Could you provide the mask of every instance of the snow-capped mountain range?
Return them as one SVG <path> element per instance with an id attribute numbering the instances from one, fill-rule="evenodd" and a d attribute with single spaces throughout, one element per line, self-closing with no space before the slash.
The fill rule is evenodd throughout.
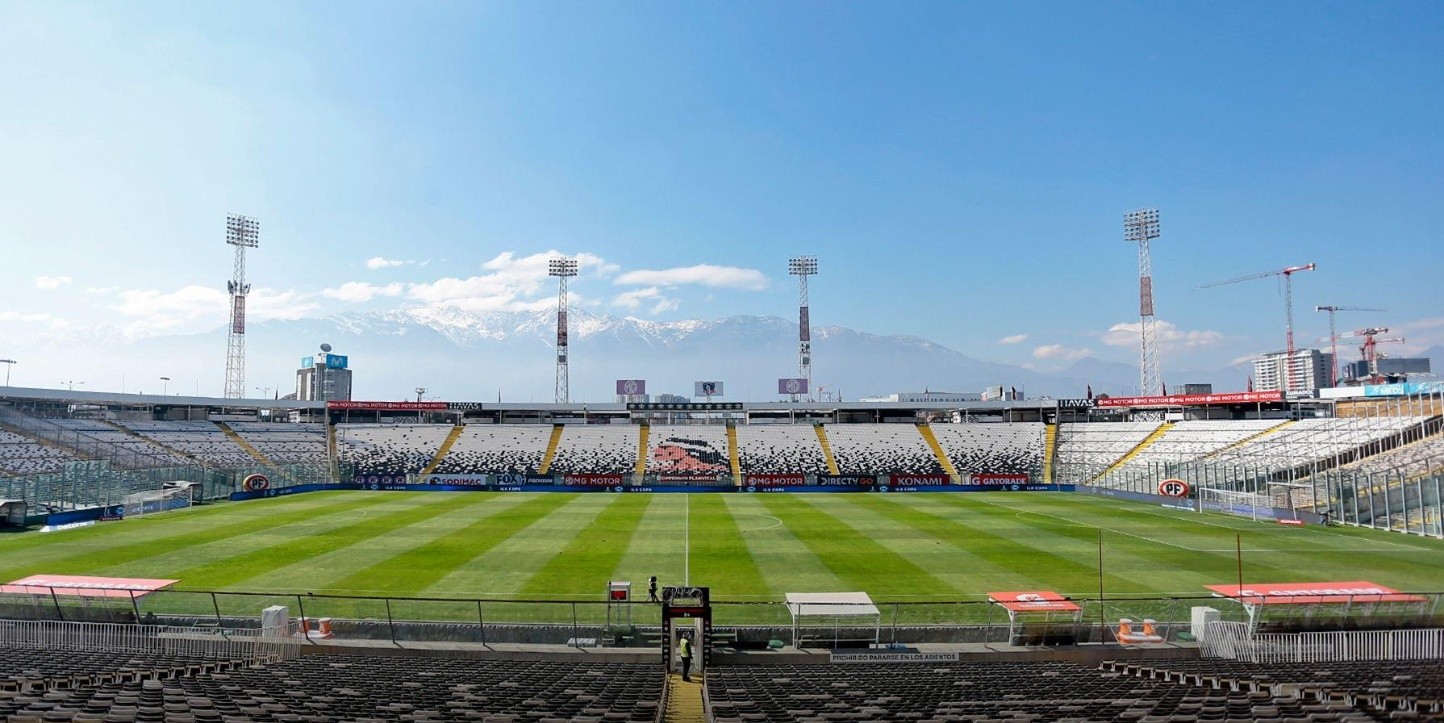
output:
<path id="1" fill-rule="evenodd" d="M 345 313 L 318 318 L 252 323 L 247 332 L 248 397 L 291 393 L 298 363 L 325 341 L 350 359 L 356 399 L 414 399 L 416 387 L 425 387 L 428 399 L 549 403 L 554 395 L 556 312 L 474 312 L 446 306 Z M 649 393 L 690 394 L 694 381 L 715 380 L 725 383 L 725 400 L 777 400 L 776 379 L 797 374 L 797 324 L 779 317 L 735 316 L 716 319 L 660 322 L 573 309 L 570 314 L 570 395 L 573 402 L 613 402 L 615 379 L 646 379 Z M 814 387 L 823 398 L 855 400 L 859 397 L 918 391 L 978 392 L 989 386 L 1014 387 L 1028 396 L 1081 397 L 1090 384 L 1096 393 L 1126 394 L 1136 382 L 1136 367 L 1087 357 L 1057 373 L 1041 373 L 1015 365 L 986 361 L 920 337 L 874 334 L 837 326 L 812 329 Z M 159 391 L 158 377 L 169 376 L 169 393 L 220 394 L 226 345 L 223 327 L 206 333 L 130 339 L 100 330 L 86 335 L 83 355 L 71 364 L 56 340 L 45 345 L 67 359 L 46 372 L 61 378 L 88 379 L 87 390 Z M 1236 367 L 1214 372 L 1179 372 L 1168 381 L 1213 383 L 1218 390 L 1241 390 L 1249 370 Z M 124 365 L 95 365 L 93 359 L 124 359 Z"/>

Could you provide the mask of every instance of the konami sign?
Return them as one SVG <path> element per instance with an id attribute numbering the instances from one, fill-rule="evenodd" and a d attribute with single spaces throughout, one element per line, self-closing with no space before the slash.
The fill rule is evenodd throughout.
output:
<path id="1" fill-rule="evenodd" d="M 1250 404 L 1280 402 L 1284 399 L 1282 390 L 1212 394 L 1191 394 L 1138 397 L 1111 397 L 1094 400 L 1098 407 L 1150 407 L 1195 406 L 1229 404 Z"/>

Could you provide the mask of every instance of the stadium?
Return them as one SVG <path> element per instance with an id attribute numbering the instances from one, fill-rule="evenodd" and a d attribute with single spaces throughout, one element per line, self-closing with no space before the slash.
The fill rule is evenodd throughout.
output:
<path id="1" fill-rule="evenodd" d="M 882 720 L 1027 719 L 1072 720 L 1238 717 L 1328 720 L 1439 715 L 1438 679 L 1418 666 L 1439 657 L 1441 421 L 1444 397 L 1425 383 L 1304 401 L 1269 392 L 1144 398 L 861 403 L 631 402 L 583 405 L 196 398 L 8 388 L 0 408 L 0 496 L 7 525 L 29 532 L 2 537 L 6 649 L 16 670 L 0 703 L 15 716 L 157 709 L 173 719 L 451 720 Z M 682 630 L 696 638 L 702 687 L 666 672 Z M 414 702 L 395 673 L 400 665 L 431 689 Z M 320 683 L 337 669 L 351 670 L 342 682 Z M 1022 689 L 989 681 L 1034 680 Z"/>
<path id="2" fill-rule="evenodd" d="M 488 722 L 493 723 L 1341 723 L 1444 720 L 1444 405 L 1442 300 L 1444 4 L 1411 0 L 1376 4 L 1056 3 L 70 2 L 0 2 L 5 108 L 0 123 L 0 723 Z"/>

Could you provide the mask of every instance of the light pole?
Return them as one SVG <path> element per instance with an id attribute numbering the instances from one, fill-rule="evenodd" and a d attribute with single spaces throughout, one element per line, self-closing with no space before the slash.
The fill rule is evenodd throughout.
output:
<path id="1" fill-rule="evenodd" d="M 86 382 L 82 381 L 64 381 L 60 383 L 67 385 L 68 391 L 73 391 L 76 385 L 82 385 Z"/>
<path id="2" fill-rule="evenodd" d="M 268 386 L 260 386 L 253 388 L 257 391 L 263 391 L 262 398 L 270 395 L 273 388 Z"/>
<path id="3" fill-rule="evenodd" d="M 172 379 L 167 376 L 162 376 L 158 378 L 163 381 L 163 396 L 168 395 L 168 382 Z"/>
<path id="4" fill-rule="evenodd" d="M 0 363 L 6 364 L 6 382 L 5 386 L 10 386 L 10 375 L 11 369 L 17 362 L 12 359 L 0 359 Z"/>

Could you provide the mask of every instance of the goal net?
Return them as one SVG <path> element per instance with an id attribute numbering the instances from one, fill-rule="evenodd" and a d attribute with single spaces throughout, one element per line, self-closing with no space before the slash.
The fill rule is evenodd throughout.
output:
<path id="1" fill-rule="evenodd" d="M 1214 488 L 1200 488 L 1198 494 L 1199 512 L 1216 512 L 1250 518 L 1254 520 L 1263 519 L 1275 519 L 1272 495 L 1245 491 Z"/>
<path id="2" fill-rule="evenodd" d="M 191 494 L 189 488 L 166 488 L 166 489 L 146 491 L 129 494 L 124 497 L 124 514 L 126 518 L 137 517 L 172 510 L 186 508 L 191 506 Z"/>

